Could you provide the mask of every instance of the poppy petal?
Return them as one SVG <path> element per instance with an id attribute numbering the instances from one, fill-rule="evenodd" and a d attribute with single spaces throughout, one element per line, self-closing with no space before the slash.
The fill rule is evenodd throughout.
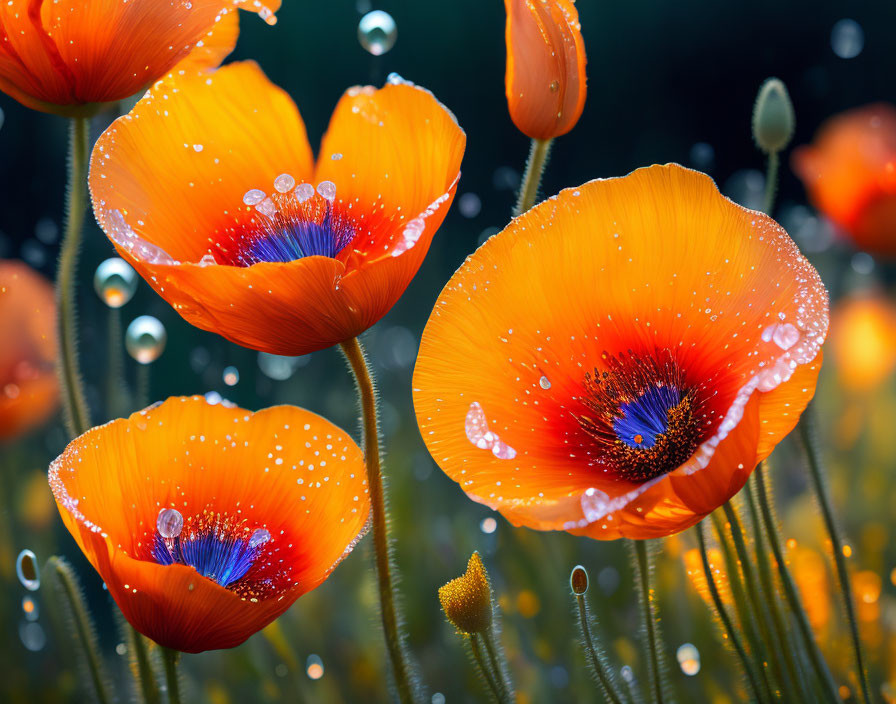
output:
<path id="1" fill-rule="evenodd" d="M 362 452 L 345 433 L 322 418 L 301 409 L 281 405 L 254 413 L 230 406 L 209 404 L 203 397 L 176 398 L 92 430 L 75 440 L 50 467 L 50 482 L 63 520 L 133 626 L 160 644 L 189 653 L 235 646 L 285 611 L 294 600 L 321 583 L 365 531 L 369 510 Z M 243 591 L 226 588 L 182 564 L 164 565 L 154 558 L 153 543 L 160 510 L 172 508 L 183 514 L 185 532 L 205 523 L 268 530 L 270 539 L 253 579 L 262 587 L 248 585 Z"/>

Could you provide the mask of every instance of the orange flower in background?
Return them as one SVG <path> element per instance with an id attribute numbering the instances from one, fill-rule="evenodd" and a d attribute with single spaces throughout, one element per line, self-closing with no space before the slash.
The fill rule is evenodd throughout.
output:
<path id="1" fill-rule="evenodd" d="M 513 524 L 544 530 L 565 530 L 599 539 L 659 537 L 691 526 L 738 492 L 757 463 L 791 430 L 814 393 L 828 321 L 827 294 L 817 274 L 784 231 L 768 216 L 742 208 L 722 196 L 708 176 L 674 165 L 642 168 L 623 178 L 595 181 L 560 193 L 515 220 L 471 255 L 442 291 L 423 335 L 413 381 L 415 407 L 420 431 L 435 461 L 471 498 L 501 512 Z"/>
<path id="2" fill-rule="evenodd" d="M 869 292 L 850 296 L 837 302 L 832 312 L 831 329 L 831 346 L 840 383 L 847 390 L 857 392 L 871 391 L 886 380 L 896 367 L 896 306 L 885 295 Z"/>
<path id="3" fill-rule="evenodd" d="M 202 397 L 178 397 L 94 429 L 75 439 L 50 466 L 49 481 L 65 525 L 105 583 L 121 611 L 133 627 L 162 646 L 189 653 L 237 646 L 283 613 L 298 597 L 320 585 L 360 538 L 367 526 L 369 507 L 362 453 L 348 435 L 325 419 L 302 409 L 282 405 L 253 413 L 231 406 L 210 404 Z"/>
<path id="4" fill-rule="evenodd" d="M 182 60 L 205 67 L 216 67 L 235 46 L 238 29 L 236 6 L 251 9 L 272 24 L 281 0 L 89 0 L 7 0 L 0 5 L 0 90 L 32 109 L 69 116 L 90 116 L 105 104 L 134 95 L 169 72 Z"/>
<path id="5" fill-rule="evenodd" d="M 852 110 L 831 118 L 820 129 L 813 144 L 794 150 L 792 161 L 794 170 L 803 181 L 813 204 L 842 229 L 858 248 L 875 254 L 896 255 L 896 108 L 886 104 L 876 104 Z"/>
<path id="6" fill-rule="evenodd" d="M 454 196 L 466 137 L 453 116 L 427 91 L 392 76 L 385 88 L 359 87 L 348 89 L 336 107 L 315 165 L 297 106 L 282 90 L 271 84 L 255 63 L 233 63 L 209 76 L 180 77 L 171 85 L 162 82 L 126 116 L 117 120 L 99 139 L 92 155 L 90 182 L 96 218 L 123 257 L 190 323 L 252 349 L 283 355 L 301 355 L 351 339 L 377 322 L 396 302 L 418 270 Z"/>
<path id="7" fill-rule="evenodd" d="M 507 99 L 512 120 L 519 130 L 531 138 L 546 140 L 563 135 L 574 127 L 583 111 L 586 95 L 585 51 L 577 11 L 572 0 L 505 0 L 507 61 L 505 81 Z"/>
<path id="8" fill-rule="evenodd" d="M 57 376 L 55 371 L 56 349 L 56 310 L 53 284 L 22 262 L 0 260 L 0 368 L 0 440 L 11 438 L 42 424 L 57 410 L 59 397 Z"/>

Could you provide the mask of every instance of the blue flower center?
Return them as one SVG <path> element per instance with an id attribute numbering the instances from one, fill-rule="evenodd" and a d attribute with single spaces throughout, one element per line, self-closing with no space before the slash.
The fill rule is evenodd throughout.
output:
<path id="1" fill-rule="evenodd" d="M 264 223 L 260 230 L 247 240 L 239 255 L 240 263 L 246 266 L 261 262 L 278 262 L 285 263 L 311 256 L 322 256 L 334 258 L 354 240 L 355 230 L 350 223 L 334 214 L 329 204 L 320 222 L 285 215 Z"/>
<path id="2" fill-rule="evenodd" d="M 667 432 L 669 420 L 669 411 L 678 406 L 683 396 L 677 387 L 664 385 L 650 388 L 633 400 L 619 404 L 619 416 L 612 421 L 613 429 L 620 440 L 630 447 L 648 449 L 654 447 L 658 437 Z"/>

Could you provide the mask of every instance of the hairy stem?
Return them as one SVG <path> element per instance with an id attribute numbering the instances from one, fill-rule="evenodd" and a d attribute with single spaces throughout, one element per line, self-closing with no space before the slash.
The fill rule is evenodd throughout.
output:
<path id="1" fill-rule="evenodd" d="M 181 704 L 180 686 L 180 682 L 178 670 L 178 663 L 180 656 L 180 652 L 168 648 L 162 647 L 161 649 L 164 666 L 168 697 L 169 704 Z"/>
<path id="2" fill-rule="evenodd" d="M 502 697 L 502 693 L 497 683 L 498 675 L 492 672 L 483 655 L 481 646 L 479 642 L 479 636 L 476 634 L 470 634 L 470 640 L 471 648 L 473 653 L 474 659 L 478 666 L 481 674 L 483 678 L 486 682 L 496 702 L 503 704 L 506 700 Z"/>
<path id="3" fill-rule="evenodd" d="M 591 632 L 590 620 L 586 602 L 583 594 L 575 594 L 578 610 L 579 621 L 586 653 L 592 670 L 606 700 L 613 704 L 622 704 L 622 698 L 616 690 L 611 676 L 603 660 L 596 651 Z"/>
<path id="4" fill-rule="evenodd" d="M 651 572 L 652 566 L 648 547 L 645 540 L 633 540 L 634 548 L 634 563 L 636 575 L 639 586 L 639 598 L 643 625 L 647 642 L 650 689 L 653 693 L 653 700 L 655 704 L 662 704 L 666 701 L 663 683 L 663 662 L 654 595 L 651 585 Z"/>
<path id="5" fill-rule="evenodd" d="M 532 139 L 530 151 L 516 205 L 513 212 L 515 216 L 522 214 L 529 210 L 536 202 L 541 179 L 546 165 L 552 140 Z"/>

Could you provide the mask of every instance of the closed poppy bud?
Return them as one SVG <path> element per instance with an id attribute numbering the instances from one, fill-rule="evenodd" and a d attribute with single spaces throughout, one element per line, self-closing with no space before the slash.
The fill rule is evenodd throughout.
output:
<path id="1" fill-rule="evenodd" d="M 505 82 L 509 109 L 513 122 L 521 132 L 534 139 L 546 140 L 566 134 L 575 126 L 582 112 L 586 96 L 585 52 L 577 10 L 571 0 L 505 0 L 507 16 L 506 29 L 507 63 Z"/>
<path id="2" fill-rule="evenodd" d="M 585 594 L 588 588 L 589 578 L 587 571 L 582 565 L 577 565 L 572 570 L 570 578 L 570 585 L 574 594 L 579 595 Z"/>
<path id="3" fill-rule="evenodd" d="M 760 89 L 755 103 L 752 122 L 753 137 L 758 147 L 765 153 L 776 153 L 786 148 L 792 137 L 795 126 L 795 118 L 793 106 L 783 81 L 776 78 L 769 78 L 763 84 Z"/>
<path id="4" fill-rule="evenodd" d="M 491 626 L 492 618 L 491 591 L 487 573 L 478 552 L 474 552 L 468 563 L 466 573 L 442 586 L 438 592 L 440 602 L 449 621 L 462 633 L 469 634 L 482 633 Z"/>

